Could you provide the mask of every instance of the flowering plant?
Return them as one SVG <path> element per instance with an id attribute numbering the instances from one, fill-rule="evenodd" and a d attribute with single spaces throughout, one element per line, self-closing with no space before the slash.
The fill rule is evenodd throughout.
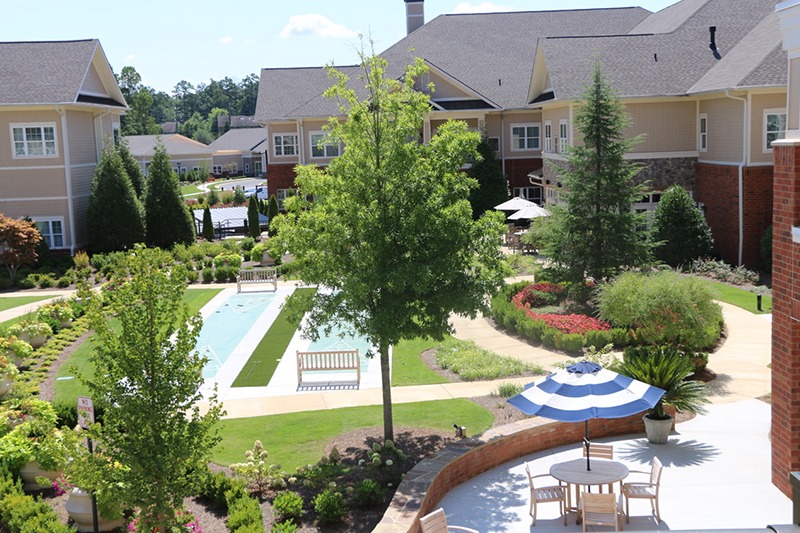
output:
<path id="1" fill-rule="evenodd" d="M 16 357 L 24 359 L 31 357 L 33 353 L 33 349 L 29 343 L 20 339 L 16 336 L 13 335 L 8 337 L 0 337 L 0 357 L 4 353 L 9 355 L 12 357 Z M 0 368 L 2 368 L 2 364 L 0 362 Z"/>
<path id="2" fill-rule="evenodd" d="M 174 517 L 167 526 L 166 533 L 202 533 L 202 529 L 197 520 L 191 511 L 184 509 L 179 509 L 175 511 Z M 158 529 L 154 519 L 148 516 L 144 512 L 128 524 L 126 531 L 130 533 L 157 533 Z"/>
<path id="3" fill-rule="evenodd" d="M 63 300 L 61 301 L 43 305 L 38 309 L 37 314 L 40 320 L 44 320 L 48 317 L 52 317 L 61 322 L 74 319 L 75 315 L 73 310 L 69 303 Z"/>
<path id="4" fill-rule="evenodd" d="M 51 336 L 53 333 L 52 328 L 47 324 L 34 319 L 26 319 L 16 323 L 9 327 L 9 332 L 14 335 L 26 334 L 32 337 L 43 335 L 47 337 Z"/>
<path id="5" fill-rule="evenodd" d="M 518 308 L 524 310 L 531 319 L 544 321 L 547 326 L 557 329 L 563 333 L 574 334 L 583 334 L 592 330 L 607 330 L 611 327 L 609 323 L 586 315 L 576 314 L 537 313 L 533 309 L 540 307 L 542 302 L 547 300 L 540 295 L 558 295 L 565 289 L 562 285 L 547 283 L 541 283 L 528 286 L 513 297 L 511 302 Z"/>
<path id="6" fill-rule="evenodd" d="M 106 519 L 117 519 L 123 517 L 123 502 L 122 497 L 127 487 L 125 476 L 131 469 L 98 450 L 94 453 L 89 453 L 87 449 L 82 446 L 75 446 L 65 467 L 64 475 L 56 482 L 61 489 L 76 487 L 91 493 L 96 497 L 99 513 Z M 82 434 L 79 429 L 77 435 Z"/>
<path id="7" fill-rule="evenodd" d="M 9 358 L 4 355 L 0 355 L 0 376 L 4 376 L 12 379 L 18 375 L 18 371 L 17 366 L 13 364 Z"/>

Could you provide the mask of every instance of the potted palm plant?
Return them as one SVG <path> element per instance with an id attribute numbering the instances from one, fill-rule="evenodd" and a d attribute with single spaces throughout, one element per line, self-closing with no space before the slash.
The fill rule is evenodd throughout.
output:
<path id="1" fill-rule="evenodd" d="M 657 444 L 666 443 L 673 426 L 673 417 L 664 411 L 664 405 L 672 406 L 676 411 L 700 414 L 705 413 L 704 404 L 708 402 L 708 388 L 704 382 L 685 379 L 695 372 L 694 354 L 685 352 L 673 346 L 646 346 L 642 347 L 630 347 L 625 350 L 622 361 L 616 366 L 615 371 L 666 391 L 656 405 L 643 416 L 648 441 Z"/>

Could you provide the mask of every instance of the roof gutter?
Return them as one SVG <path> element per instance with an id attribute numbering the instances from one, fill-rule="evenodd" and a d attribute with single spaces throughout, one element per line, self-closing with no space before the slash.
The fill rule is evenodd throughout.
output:
<path id="1" fill-rule="evenodd" d="M 743 265 L 743 242 L 744 238 L 743 209 L 743 170 L 747 163 L 748 158 L 749 138 L 749 124 L 747 119 L 749 107 L 749 100 L 743 97 L 739 97 L 731 95 L 729 90 L 725 90 L 725 97 L 743 102 L 743 119 L 742 160 L 738 166 L 738 251 L 737 266 Z"/>
<path id="2" fill-rule="evenodd" d="M 70 236 L 70 254 L 74 256 L 76 239 L 72 187 L 71 164 L 69 144 L 69 140 L 66 113 L 61 105 L 57 104 L 55 107 L 60 116 L 64 164 L 67 201 Z"/>

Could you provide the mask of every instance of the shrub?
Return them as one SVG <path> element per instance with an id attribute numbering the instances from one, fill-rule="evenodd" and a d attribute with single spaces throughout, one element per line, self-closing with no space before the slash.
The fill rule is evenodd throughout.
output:
<path id="1" fill-rule="evenodd" d="M 288 521 L 286 522 L 281 522 L 274 524 L 271 529 L 271 533 L 294 533 L 299 530 L 299 526 L 292 521 Z"/>
<path id="2" fill-rule="evenodd" d="M 214 259 L 213 263 L 215 268 L 219 268 L 225 266 L 231 267 L 237 269 L 241 267 L 242 260 L 241 256 L 237 253 L 238 254 L 223 254 L 217 255 Z"/>
<path id="3" fill-rule="evenodd" d="M 209 193 L 208 193 L 206 198 L 207 200 L 208 206 L 212 207 L 217 204 L 220 203 L 220 198 L 218 192 L 214 189 L 212 188 Z"/>
<path id="4" fill-rule="evenodd" d="M 252 250 L 255 245 L 255 239 L 249 236 L 244 238 L 240 241 L 240 247 L 243 252 L 248 252 Z M 247 255 L 246 253 L 243 255 Z"/>
<path id="5" fill-rule="evenodd" d="M 749 270 L 742 266 L 734 267 L 722 261 L 717 261 L 709 259 L 697 259 L 691 263 L 690 271 L 696 273 L 729 283 L 738 285 L 748 283 L 756 283 L 759 278 L 758 273 Z"/>
<path id="6" fill-rule="evenodd" d="M 551 327 L 545 327 L 542 332 L 542 343 L 545 347 L 552 348 L 556 348 L 556 337 L 561 335 L 559 331 Z"/>
<path id="7" fill-rule="evenodd" d="M 627 329 L 623 328 L 612 328 L 610 331 L 611 336 L 611 340 L 614 345 L 620 347 L 624 347 L 630 344 L 631 340 Z"/>
<path id="8" fill-rule="evenodd" d="M 187 270 L 186 275 L 187 281 L 190 283 L 195 283 L 197 282 L 199 278 L 199 274 L 197 271 L 193 270 Z"/>
<path id="9" fill-rule="evenodd" d="M 492 396 L 496 396 L 504 398 L 509 398 L 523 392 L 523 386 L 515 383 L 501 383 L 494 392 L 491 393 Z"/>
<path id="10" fill-rule="evenodd" d="M 574 333 L 564 333 L 557 337 L 556 338 L 556 347 L 564 351 L 572 353 L 581 353 L 585 342 L 585 338 L 583 335 Z"/>
<path id="11" fill-rule="evenodd" d="M 303 499 L 298 493 L 291 491 L 285 491 L 278 494 L 274 500 L 272 506 L 277 516 L 279 522 L 283 522 L 295 519 L 299 520 L 303 514 Z"/>
<path id="12" fill-rule="evenodd" d="M 673 267 L 687 264 L 696 258 L 706 256 L 711 252 L 713 241 L 711 230 L 703 214 L 689 194 L 685 189 L 677 185 L 673 185 L 663 193 L 655 211 L 652 227 L 653 240 L 658 243 L 654 251 L 657 258 Z"/>
<path id="13" fill-rule="evenodd" d="M 233 205 L 238 206 L 243 205 L 247 200 L 243 188 L 237 188 L 233 195 Z"/>
<path id="14" fill-rule="evenodd" d="M 467 381 L 495 379 L 513 375 L 519 375 L 527 371 L 542 373 L 542 368 L 524 363 L 515 358 L 502 356 L 479 347 L 474 342 L 454 339 L 449 339 L 436 346 L 436 362 L 443 368 L 451 370 Z"/>
<path id="15" fill-rule="evenodd" d="M 314 508 L 317 514 L 320 524 L 332 524 L 340 522 L 348 512 L 347 504 L 341 493 L 332 489 L 326 489 L 314 498 Z"/>
<path id="16" fill-rule="evenodd" d="M 204 283 L 209 283 L 213 281 L 214 279 L 214 270 L 211 268 L 204 268 L 201 272 L 202 279 Z"/>
<path id="17" fill-rule="evenodd" d="M 242 463 L 231 464 L 230 467 L 235 474 L 243 479 L 249 486 L 253 486 L 257 491 L 262 492 L 269 488 L 283 488 L 285 485 L 284 477 L 279 465 L 271 464 L 267 461 L 268 457 L 268 453 L 259 440 L 256 440 L 252 449 L 245 451 L 245 455 L 246 461 Z"/>
<path id="18" fill-rule="evenodd" d="M 383 492 L 379 484 L 375 481 L 371 479 L 364 479 L 355 486 L 354 497 L 355 504 L 359 507 L 364 508 L 373 507 L 379 505 L 383 500 Z"/>
<path id="19" fill-rule="evenodd" d="M 611 330 L 591 330 L 586 333 L 586 337 L 585 346 L 594 346 L 597 348 L 601 348 L 609 344 L 613 344 L 613 338 Z"/>
<path id="20" fill-rule="evenodd" d="M 267 248 L 266 244 L 262 243 L 254 245 L 250 252 L 250 260 L 254 262 L 262 262 L 263 253 Z"/>

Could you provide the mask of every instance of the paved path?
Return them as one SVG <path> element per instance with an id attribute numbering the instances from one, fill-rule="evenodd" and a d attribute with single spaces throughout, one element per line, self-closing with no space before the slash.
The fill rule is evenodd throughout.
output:
<path id="1" fill-rule="evenodd" d="M 41 291 L 26 291 L 22 293 L 17 292 L 0 294 L 0 298 L 16 297 L 23 296 L 50 296 L 47 299 L 27 304 L 0 312 L 0 323 L 7 321 L 36 310 L 40 306 L 50 302 L 58 298 L 65 298 L 76 292 L 73 290 L 43 290 Z"/>

